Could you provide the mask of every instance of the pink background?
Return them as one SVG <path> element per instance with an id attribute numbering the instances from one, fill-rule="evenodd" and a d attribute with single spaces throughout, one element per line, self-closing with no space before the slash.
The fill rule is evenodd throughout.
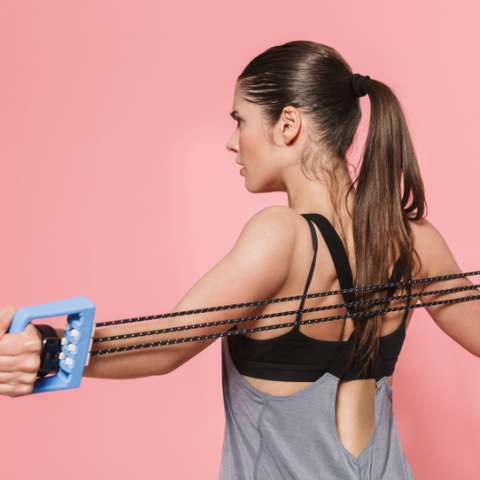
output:
<path id="1" fill-rule="evenodd" d="M 251 195 L 245 190 L 232 154 L 224 148 L 235 124 L 229 117 L 235 80 L 249 60 L 270 46 L 298 39 L 318 41 L 339 49 L 355 71 L 386 82 L 398 93 L 407 114 L 427 188 L 431 222 L 442 232 L 464 271 L 480 269 L 478 210 L 480 83 L 478 1 L 299 0 L 187 1 L 38 1 L 3 0 L 0 5 L 0 174 L 1 184 L 0 303 L 20 306 L 46 302 L 83 294 L 97 305 L 96 321 L 169 311 L 195 281 L 229 251 L 246 221 L 263 206 L 287 203 L 283 194 Z M 50 477 L 55 470 L 70 479 L 101 478 L 215 479 L 218 475 L 223 432 L 219 342 L 170 376 L 127 381 L 84 380 L 81 389 L 13 399 L 0 398 L 0 477 L 11 480 Z M 480 470 L 480 362 L 444 335 L 422 311 L 415 314 L 394 381 L 394 406 L 405 452 L 418 479 L 476 479 Z"/>

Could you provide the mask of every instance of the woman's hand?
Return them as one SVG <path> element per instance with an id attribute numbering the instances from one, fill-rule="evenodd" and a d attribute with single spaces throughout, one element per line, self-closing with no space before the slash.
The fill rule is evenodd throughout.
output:
<path id="1" fill-rule="evenodd" d="M 0 394 L 13 397 L 31 393 L 37 374 L 40 364 L 41 338 L 41 334 L 32 324 L 28 324 L 23 332 L 14 334 L 7 334 L 12 319 L 17 309 L 12 306 L 5 306 L 0 311 Z"/>

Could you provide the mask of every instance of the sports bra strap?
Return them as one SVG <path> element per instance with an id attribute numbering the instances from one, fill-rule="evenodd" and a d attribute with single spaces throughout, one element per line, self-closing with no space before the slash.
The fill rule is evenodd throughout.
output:
<path id="1" fill-rule="evenodd" d="M 402 257 L 400 256 L 394 266 L 394 268 L 391 276 L 389 280 L 389 283 L 396 283 L 400 282 L 401 279 L 404 272 L 404 263 Z M 386 293 L 386 296 L 391 297 L 395 293 L 396 287 L 392 286 L 393 287 L 389 287 Z"/>
<path id="2" fill-rule="evenodd" d="M 306 219 L 312 221 L 317 225 L 328 248 L 334 264 L 340 284 L 341 290 L 353 288 L 353 277 L 349 261 L 342 240 L 329 221 L 323 216 L 319 214 L 302 214 Z M 346 303 L 355 302 L 356 297 L 354 292 L 344 293 L 343 296 Z M 349 306 L 348 310 L 352 313 L 354 312 L 354 308 Z"/>
<path id="3" fill-rule="evenodd" d="M 354 332 L 352 332 L 349 338 L 345 343 L 341 351 L 330 368 L 329 372 L 339 378 L 343 378 L 347 371 L 354 345 Z M 378 350 L 377 350 L 373 357 L 371 366 L 373 371 L 373 374 L 377 382 L 386 375 L 386 369 Z M 399 282 L 402 277 L 404 266 L 402 257 L 400 257 L 395 264 L 394 269 L 388 283 Z M 400 326 L 399 328 L 403 329 L 403 335 L 405 335 L 405 326 L 409 311 L 410 310 L 406 309 Z M 387 291 L 387 296 L 393 296 L 397 287 L 390 287 Z M 408 295 L 411 295 L 411 286 L 409 283 L 406 288 Z M 410 265 L 409 273 L 406 279 L 410 280 L 412 270 Z M 406 304 L 410 305 L 411 296 L 408 296 Z M 388 305 L 388 301 L 385 306 L 385 309 Z"/>
<path id="4" fill-rule="evenodd" d="M 323 216 L 319 214 L 302 214 L 309 224 L 312 236 L 312 240 L 314 248 L 314 256 L 305 288 L 304 295 L 307 293 L 313 274 L 318 246 L 318 242 L 315 230 L 311 223 L 312 221 L 317 225 L 328 248 L 333 261 L 339 282 L 341 290 L 353 288 L 353 277 L 351 268 L 345 248 L 341 239 L 336 231 L 329 221 Z M 330 368 L 329 372 L 339 378 L 343 377 L 348 367 L 354 344 L 354 331 L 345 343 L 341 351 Z M 383 362 L 377 352 L 374 356 L 372 363 L 373 373 L 377 381 L 385 376 L 385 368 Z M 393 271 L 388 283 L 399 282 L 403 276 L 404 270 L 404 262 L 400 255 L 394 266 Z M 356 296 L 354 292 L 342 294 L 346 303 L 355 302 Z M 386 296 L 390 297 L 394 295 L 396 287 L 392 286 L 386 292 Z M 299 323 L 301 319 L 301 315 L 299 312 L 296 319 L 297 325 L 293 328 L 299 328 Z M 406 310 L 402 322 L 403 327 L 408 316 L 408 310 Z M 355 307 L 348 307 L 349 313 L 355 313 Z M 407 293 L 411 295 L 411 286 L 407 285 Z M 303 308 L 304 300 L 303 298 L 299 309 Z M 410 305 L 410 296 L 406 302 Z M 408 278 L 411 278 L 411 270 Z M 387 308 L 388 301 L 385 306 Z"/>
<path id="5" fill-rule="evenodd" d="M 318 241 L 316 233 L 314 228 L 311 222 L 307 220 L 311 233 L 313 247 L 314 253 L 313 258 L 308 276 L 303 295 L 306 295 L 312 279 L 315 267 L 318 247 Z M 301 312 L 298 312 L 296 317 L 294 329 L 299 329 L 302 314 Z M 304 307 L 305 298 L 302 298 L 299 308 L 300 311 Z"/>

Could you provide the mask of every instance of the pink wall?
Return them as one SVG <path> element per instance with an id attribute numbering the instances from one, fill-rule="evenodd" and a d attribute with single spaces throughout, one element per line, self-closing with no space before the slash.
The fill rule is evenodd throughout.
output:
<path id="1" fill-rule="evenodd" d="M 84 294 L 97 305 L 97 321 L 168 311 L 196 279 L 228 252 L 245 222 L 258 210 L 270 204 L 286 204 L 282 194 L 252 196 L 245 190 L 233 157 L 224 147 L 235 125 L 229 116 L 235 79 L 249 60 L 269 46 L 296 39 L 309 39 L 336 47 L 355 70 L 392 85 L 405 106 L 426 182 L 431 220 L 444 235 L 464 270 L 480 269 L 478 212 L 480 77 L 478 20 L 480 9 L 477 1 L 322 1 L 246 0 L 237 3 L 217 0 L 164 2 L 154 1 L 3 1 L 0 5 L 0 114 L 1 304 L 29 305 Z M 122 382 L 85 379 L 80 390 L 39 395 L 17 399 L 0 398 L 0 477 L 5 479 L 50 478 L 53 468 L 73 480 L 88 478 L 115 478 L 210 479 L 218 476 L 223 430 L 219 343 L 170 376 Z M 478 451 L 480 443 L 480 362 L 448 339 L 422 311 L 414 317 L 394 382 L 396 414 L 406 454 L 418 480 L 477 479 L 480 466 Z"/>

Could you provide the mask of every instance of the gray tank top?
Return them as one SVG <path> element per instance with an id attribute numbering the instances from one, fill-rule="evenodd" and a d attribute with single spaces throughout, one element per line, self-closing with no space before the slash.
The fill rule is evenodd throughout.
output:
<path id="1" fill-rule="evenodd" d="M 375 425 L 373 433 L 367 445 L 357 458 L 345 448 L 338 436 L 335 418 L 335 407 L 338 383 L 347 370 L 354 338 L 352 334 L 340 352 L 328 371 L 306 388 L 294 394 L 285 396 L 274 396 L 261 392 L 245 380 L 235 367 L 229 352 L 228 338 L 222 338 L 222 377 L 226 423 L 220 475 L 220 480 L 308 480 L 312 479 L 331 480 L 414 480 L 414 476 L 402 450 L 392 406 L 392 391 L 385 375 L 381 359 L 377 356 L 373 366 L 377 388 L 375 396 Z"/>
<path id="2" fill-rule="evenodd" d="M 402 450 L 392 407 L 392 392 L 386 377 L 382 377 L 377 383 L 375 399 L 375 428 L 367 446 L 357 458 L 345 448 L 338 437 L 335 419 L 335 404 L 339 377 L 327 372 L 315 382 L 297 393 L 285 396 L 273 396 L 262 392 L 252 386 L 238 373 L 229 354 L 227 341 L 224 337 L 222 344 L 223 387 L 226 421 L 220 480 L 308 480 L 312 479 L 333 480 L 414 480 L 413 474 Z"/>

